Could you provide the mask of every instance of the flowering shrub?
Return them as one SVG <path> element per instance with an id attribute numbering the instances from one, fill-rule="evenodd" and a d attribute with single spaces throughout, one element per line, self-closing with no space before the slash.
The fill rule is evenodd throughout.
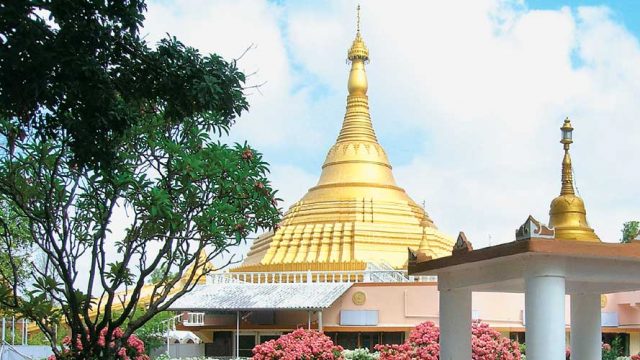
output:
<path id="1" fill-rule="evenodd" d="M 502 336 L 498 331 L 490 328 L 488 324 L 477 321 L 472 322 L 472 360 L 513 360 L 520 359 L 520 349 L 518 343 Z"/>
<path id="2" fill-rule="evenodd" d="M 114 329 L 111 340 L 107 341 L 106 336 L 107 330 L 105 327 L 100 333 L 97 343 L 102 349 L 99 354 L 95 354 L 95 359 L 103 358 L 108 346 L 110 352 L 115 352 L 116 356 L 115 358 L 121 360 L 150 360 L 149 356 L 145 354 L 145 349 L 144 344 L 136 335 L 131 335 L 123 345 L 119 349 L 115 349 L 116 341 L 122 338 L 125 333 L 119 328 Z M 83 347 L 81 340 L 78 337 L 75 342 L 75 347 L 72 346 L 72 339 L 67 335 L 62 341 L 62 347 L 61 354 L 57 359 L 55 355 L 49 356 L 48 360 L 63 360 L 80 358 L 81 354 L 75 352 L 82 351 Z"/>
<path id="3" fill-rule="evenodd" d="M 438 360 L 440 351 L 439 342 L 439 328 L 432 322 L 426 322 L 419 325 L 411 332 L 408 341 L 401 345 L 377 345 L 376 348 L 380 353 L 380 360 L 411 360 L 415 359 L 434 360 Z M 503 337 L 499 333 L 485 324 L 475 320 L 472 324 L 472 337 L 471 341 L 472 349 L 472 360 L 521 360 L 521 355 L 518 343 Z"/>
<path id="4" fill-rule="evenodd" d="M 255 347 L 253 350 L 253 360 L 296 360 L 301 359 L 330 360 L 343 359 L 342 352 L 344 348 L 334 345 L 331 339 L 322 333 L 312 330 L 297 329 L 293 332 L 282 336 L 277 339 L 268 341 Z"/>

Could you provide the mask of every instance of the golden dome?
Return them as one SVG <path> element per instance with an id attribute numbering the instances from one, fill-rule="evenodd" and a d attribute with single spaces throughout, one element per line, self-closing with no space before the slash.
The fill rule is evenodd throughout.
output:
<path id="1" fill-rule="evenodd" d="M 561 128 L 563 135 L 562 143 L 565 151 L 562 164 L 562 183 L 560 196 L 556 197 L 551 203 L 549 215 L 550 215 L 549 226 L 555 230 L 555 238 L 561 240 L 568 240 L 591 241 L 599 242 L 600 240 L 588 223 L 586 217 L 586 212 L 584 201 L 575 194 L 573 180 L 572 166 L 569 148 L 572 141 L 571 134 L 573 130 L 569 119 L 567 118 Z"/>
<path id="2" fill-rule="evenodd" d="M 407 248 L 421 251 L 432 257 L 438 257 L 450 254 L 453 243 L 452 239 L 439 232 L 423 208 L 417 205 L 395 181 L 391 165 L 383 148 L 378 142 L 371 121 L 367 94 L 368 86 L 364 63 L 369 59 L 368 51 L 360 34 L 359 27 L 349 54 L 352 69 L 349 74 L 347 104 L 343 124 L 335 144 L 328 151 L 318 183 L 299 201 L 292 205 L 285 215 L 278 230 L 261 235 L 253 244 L 243 265 L 235 271 L 355 270 L 364 268 L 367 263 L 385 263 L 397 268 L 406 268 Z"/>

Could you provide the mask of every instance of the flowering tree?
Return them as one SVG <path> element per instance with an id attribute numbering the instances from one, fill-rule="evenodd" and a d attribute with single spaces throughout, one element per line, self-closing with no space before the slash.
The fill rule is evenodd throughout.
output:
<path id="1" fill-rule="evenodd" d="M 380 360 L 407 360 L 414 359 L 439 360 L 439 354 L 440 350 L 439 343 L 439 328 L 432 322 L 425 322 L 418 325 L 415 329 L 411 331 L 409 338 L 404 344 L 398 345 L 377 345 L 376 350 L 380 351 Z M 518 343 L 503 337 L 496 330 L 492 329 L 486 324 L 475 320 L 472 324 L 472 360 L 519 360 L 521 356 Z"/>
<path id="2" fill-rule="evenodd" d="M 96 344 L 103 350 L 96 354 L 95 359 L 102 359 L 106 353 L 115 352 L 117 360 L 150 360 L 149 356 L 145 354 L 145 347 L 143 342 L 135 335 L 130 336 L 116 350 L 116 341 L 122 339 L 124 334 L 121 328 L 116 328 L 111 335 L 110 339 L 107 339 L 107 329 L 105 328 L 100 333 Z M 57 359 L 74 359 L 78 357 L 78 351 L 82 351 L 83 347 L 82 342 L 78 337 L 73 345 L 70 337 L 66 336 L 62 342 L 62 350 Z M 56 360 L 56 355 L 51 355 L 47 360 Z"/>
<path id="3" fill-rule="evenodd" d="M 113 360 L 132 334 L 198 284 L 212 269 L 207 263 L 245 241 L 249 234 L 275 227 L 279 217 L 275 193 L 266 177 L 269 169 L 259 153 L 246 144 L 228 145 L 224 137 L 248 106 L 244 93 L 246 78 L 233 61 L 227 61 L 217 55 L 204 55 L 173 38 L 163 39 L 152 49 L 139 34 L 146 6 L 143 0 L 96 1 L 92 0 L 20 0 L 0 4 L 0 150 L 0 313 L 16 313 L 36 324 L 52 346 L 52 352 L 61 358 L 63 350 L 58 346 L 56 328 L 64 326 L 69 330 L 71 349 L 77 360 L 91 359 L 101 353 L 100 359 Z M 98 346 L 99 334 L 106 330 L 106 338 L 111 340 L 116 327 L 124 330 L 113 349 Z M 42 255 L 42 264 L 37 264 L 35 255 Z M 155 271 L 157 281 L 147 284 Z"/>
<path id="4" fill-rule="evenodd" d="M 331 339 L 322 333 L 314 330 L 297 329 L 294 332 L 284 335 L 277 339 L 268 341 L 262 344 L 256 346 L 253 350 L 253 360 L 290 360 L 305 359 L 332 360 L 343 359 L 342 354 L 342 347 L 334 345 Z"/>

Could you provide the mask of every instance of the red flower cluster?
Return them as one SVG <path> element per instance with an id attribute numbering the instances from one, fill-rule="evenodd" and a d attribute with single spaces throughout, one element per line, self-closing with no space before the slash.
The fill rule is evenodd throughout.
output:
<path id="1" fill-rule="evenodd" d="M 119 349 L 115 350 L 117 359 L 122 360 L 150 360 L 149 356 L 145 354 L 145 350 L 144 343 L 135 335 L 131 335 L 123 345 Z M 75 347 L 72 346 L 71 337 L 67 336 L 62 339 L 62 351 L 59 359 L 73 359 L 80 358 L 81 355 L 76 353 L 83 350 L 83 346 L 80 338 L 77 338 L 75 342 Z M 110 351 L 114 351 L 117 340 L 123 338 L 124 332 L 119 328 L 115 328 L 111 336 L 111 340 L 107 341 L 106 337 L 107 329 L 105 328 L 100 332 L 97 344 L 102 348 L 109 347 Z M 47 360 L 55 360 L 57 359 L 55 355 L 51 355 Z M 101 354 L 95 354 L 98 356 Z"/>
<path id="2" fill-rule="evenodd" d="M 439 342 L 439 328 L 432 322 L 426 322 L 418 325 L 415 329 L 411 331 L 408 341 L 401 345 L 377 345 L 376 350 L 380 352 L 380 360 L 411 360 L 415 359 L 438 360 L 440 351 Z M 472 322 L 472 337 L 471 341 L 472 349 L 472 360 L 519 360 L 521 356 L 519 349 L 518 343 L 503 337 L 495 330 L 490 328 L 488 324 L 477 321 Z"/>
<path id="3" fill-rule="evenodd" d="M 631 355 L 631 360 L 640 360 L 640 354 L 636 354 L 638 355 Z"/>
<path id="4" fill-rule="evenodd" d="M 275 340 L 271 340 L 256 346 L 253 350 L 253 360 L 294 360 L 303 359 L 332 360 L 343 359 L 341 353 L 343 349 L 339 346 L 335 346 L 330 338 L 318 331 L 312 330 L 297 329 L 293 332 L 282 336 Z"/>

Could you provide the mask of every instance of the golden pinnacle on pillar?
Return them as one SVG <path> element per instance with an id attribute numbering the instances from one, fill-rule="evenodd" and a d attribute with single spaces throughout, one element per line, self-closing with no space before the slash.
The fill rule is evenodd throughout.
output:
<path id="1" fill-rule="evenodd" d="M 573 142 L 572 137 L 573 128 L 569 119 L 566 118 L 561 128 L 562 136 L 561 143 L 563 144 L 564 154 L 562 165 L 561 188 L 560 195 L 552 201 L 549 214 L 550 215 L 549 226 L 555 230 L 555 238 L 561 240 L 573 240 L 599 242 L 601 241 L 594 231 L 589 225 L 586 218 L 586 211 L 583 200 L 579 196 L 575 195 L 572 165 L 570 154 L 570 146 Z"/>

